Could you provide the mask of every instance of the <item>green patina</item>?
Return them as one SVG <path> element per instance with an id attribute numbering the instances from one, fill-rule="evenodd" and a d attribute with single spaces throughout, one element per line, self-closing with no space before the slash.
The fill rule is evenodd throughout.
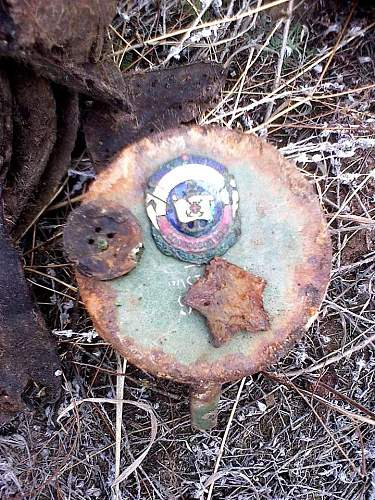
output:
<path id="1" fill-rule="evenodd" d="M 264 306 L 271 319 L 271 331 L 258 334 L 239 333 L 229 342 L 220 348 L 213 347 L 209 340 L 209 334 L 203 318 L 180 303 L 187 289 L 203 272 L 204 266 L 193 265 L 162 254 L 156 246 L 151 234 L 150 225 L 142 199 L 136 206 L 130 207 L 144 229 L 144 252 L 139 264 L 130 274 L 112 281 L 111 285 L 116 291 L 117 320 L 121 334 L 132 339 L 142 348 L 149 349 L 156 348 L 171 356 L 179 363 L 186 365 L 202 360 L 212 362 L 227 354 L 249 351 L 250 344 L 260 335 L 272 335 L 272 320 L 296 306 L 289 300 L 293 271 L 302 258 L 303 249 L 299 232 L 304 224 L 303 215 L 290 212 L 289 203 L 290 192 L 272 184 L 267 176 L 246 166 L 230 170 L 236 179 L 239 192 L 242 233 L 239 241 L 223 256 L 229 261 L 265 279 L 267 283 L 264 294 Z"/>
<path id="2" fill-rule="evenodd" d="M 213 428 L 216 424 L 217 417 L 218 405 L 220 398 L 220 392 L 209 401 L 191 406 L 191 413 L 192 427 L 202 430 L 209 430 Z"/>
<path id="3" fill-rule="evenodd" d="M 99 251 L 105 251 L 108 247 L 109 245 L 107 240 L 101 237 L 97 239 L 96 244 L 97 247 Z"/>

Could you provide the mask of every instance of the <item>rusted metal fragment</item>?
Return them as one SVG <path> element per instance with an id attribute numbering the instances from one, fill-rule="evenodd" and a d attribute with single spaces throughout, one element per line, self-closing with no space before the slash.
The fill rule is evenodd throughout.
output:
<path id="1" fill-rule="evenodd" d="M 142 120 L 142 128 L 148 122 L 153 122 L 161 125 L 165 119 L 170 120 L 177 116 L 183 122 L 190 121 L 197 113 L 201 105 L 205 107 L 211 104 L 213 99 L 217 97 L 225 82 L 226 72 L 221 64 L 209 62 L 199 62 L 178 67 L 142 73 L 135 73 L 128 75 L 124 78 L 125 90 L 128 96 L 129 102 L 134 110 L 139 110 Z"/>
<path id="2" fill-rule="evenodd" d="M 12 149 L 12 136 L 13 132 L 12 111 L 12 96 L 8 77 L 6 71 L 3 67 L 0 67 L 0 196 L 2 189 L 3 183 L 9 168 Z"/>
<path id="3" fill-rule="evenodd" d="M 92 203 L 83 205 L 71 213 L 64 231 L 64 248 L 70 260 L 76 263 L 78 272 L 86 276 L 102 280 L 110 280 L 129 273 L 137 264 L 141 256 L 143 247 L 143 237 L 141 228 L 137 220 L 129 210 L 118 204 L 105 202 L 98 204 Z"/>
<path id="4" fill-rule="evenodd" d="M 218 348 L 230 340 L 236 333 L 241 332 L 253 333 L 267 330 L 269 326 L 269 318 L 263 307 L 263 293 L 266 283 L 263 279 L 252 274 L 230 263 L 224 259 L 216 256 L 207 266 L 204 275 L 194 283 L 188 291 L 183 300 L 185 304 L 195 309 L 205 316 L 212 338 L 213 345 Z"/>
<path id="5" fill-rule="evenodd" d="M 84 130 L 87 146 L 96 166 L 97 170 L 101 170 L 114 155 L 125 146 L 156 131 L 161 131 L 183 123 L 190 122 L 202 111 L 210 107 L 219 94 L 224 84 L 226 75 L 222 66 L 218 64 L 201 62 L 178 67 L 142 73 L 136 73 L 124 77 L 124 91 L 127 97 L 129 108 L 128 112 L 96 103 L 86 111 L 83 121 Z"/>
<path id="6" fill-rule="evenodd" d="M 14 133 L 13 150 L 11 163 L 12 167 L 8 174 L 4 191 L 4 199 L 6 207 L 7 218 L 10 224 L 14 225 L 37 187 L 47 164 L 56 139 L 56 106 L 54 96 L 49 82 L 43 78 L 36 76 L 33 71 L 17 65 L 9 68 L 10 81 L 14 100 L 14 108 L 13 121 Z"/>
<path id="7" fill-rule="evenodd" d="M 103 44 L 105 29 L 116 14 L 116 0 L 54 0 L 46 2 L 45 0 L 31 0 L 27 2 L 20 0 L 7 0 L 0 3 L 0 54 L 30 65 L 40 74 L 48 79 L 67 86 L 77 91 L 114 104 L 124 103 L 125 96 L 118 85 L 121 74 L 113 64 L 103 66 L 94 64 L 99 60 Z"/>
<path id="8" fill-rule="evenodd" d="M 22 395 L 29 383 L 33 382 L 47 388 L 49 400 L 55 400 L 60 394 L 60 378 L 54 374 L 61 366 L 52 340 L 46 328 L 38 308 L 33 304 L 30 293 L 25 280 L 20 260 L 17 252 L 12 246 L 5 231 L 4 224 L 0 221 L 0 366 L 0 425 L 10 420 L 17 412 L 22 410 L 25 406 Z"/>
<path id="9" fill-rule="evenodd" d="M 57 114 L 57 129 L 56 140 L 47 164 L 41 176 L 36 190 L 33 194 L 32 199 L 28 202 L 27 207 L 22 213 L 18 222 L 11 233 L 14 238 L 19 238 L 41 210 L 48 204 L 59 187 L 62 180 L 68 169 L 71 164 L 71 159 L 76 140 L 79 124 L 79 99 L 77 94 L 63 87 L 54 88 L 54 94 L 56 102 Z"/>
<path id="10" fill-rule="evenodd" d="M 201 430 L 209 430 L 216 426 L 217 422 L 218 403 L 219 403 L 221 392 L 221 384 L 213 383 L 202 383 L 191 386 L 190 391 L 190 410 L 192 423 L 192 427 Z"/>

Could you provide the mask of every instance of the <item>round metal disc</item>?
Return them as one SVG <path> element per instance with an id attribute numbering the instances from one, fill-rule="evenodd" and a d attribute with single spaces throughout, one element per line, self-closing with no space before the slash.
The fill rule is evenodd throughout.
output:
<path id="1" fill-rule="evenodd" d="M 290 348 L 315 318 L 329 281 L 331 258 L 330 242 L 324 218 L 316 195 L 310 185 L 296 167 L 281 156 L 275 148 L 258 138 L 217 127 L 202 128 L 193 126 L 175 129 L 148 137 L 124 149 L 101 175 L 93 183 L 83 202 L 105 207 L 109 201 L 131 209 L 142 227 L 144 235 L 144 252 L 137 266 L 130 274 L 111 281 L 100 281 L 77 274 L 82 297 L 100 335 L 111 343 L 132 363 L 149 372 L 193 384 L 206 381 L 223 382 L 237 379 L 265 368 Z M 205 320 L 201 314 L 185 305 L 183 301 L 188 289 L 204 272 L 205 266 L 181 261 L 160 251 L 152 235 L 152 225 L 146 211 L 145 194 L 148 189 L 148 180 L 164 165 L 186 155 L 201 156 L 223 165 L 235 181 L 238 190 L 241 234 L 237 242 L 228 248 L 222 257 L 232 264 L 252 273 L 264 281 L 263 304 L 270 322 L 263 331 L 236 333 L 220 347 L 213 346 Z"/>
<path id="2" fill-rule="evenodd" d="M 103 204 L 96 202 L 83 204 L 71 213 L 64 230 L 64 247 L 69 259 L 77 264 L 77 270 L 84 275 L 101 280 L 110 280 L 129 273 L 137 264 L 140 257 L 143 244 L 142 230 L 136 219 L 128 209 L 122 205 L 110 202 Z"/>

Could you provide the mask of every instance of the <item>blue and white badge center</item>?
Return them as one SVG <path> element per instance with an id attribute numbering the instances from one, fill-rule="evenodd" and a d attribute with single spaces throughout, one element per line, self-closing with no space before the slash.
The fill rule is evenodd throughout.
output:
<path id="1" fill-rule="evenodd" d="M 152 232 L 156 245 L 164 254 L 173 256 L 181 260 L 199 264 L 208 262 L 215 256 L 223 255 L 237 240 L 240 235 L 239 198 L 235 180 L 223 165 L 211 159 L 205 157 L 184 155 L 164 165 L 149 178 L 146 194 L 146 210 L 152 225 Z"/>

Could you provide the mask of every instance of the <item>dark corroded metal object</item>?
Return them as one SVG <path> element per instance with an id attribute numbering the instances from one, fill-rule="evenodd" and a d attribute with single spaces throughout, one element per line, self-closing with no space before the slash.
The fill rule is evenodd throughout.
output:
<path id="1" fill-rule="evenodd" d="M 173 256 L 181 260 L 197 264 L 208 263 L 214 256 L 222 255 L 236 242 L 240 235 L 239 198 L 235 180 L 223 165 L 209 158 L 195 155 L 183 155 L 164 165 L 148 179 L 148 188 L 146 194 L 146 210 L 152 224 L 152 234 L 156 244 L 161 251 L 167 255 Z"/>
<path id="2" fill-rule="evenodd" d="M 204 128 L 194 126 L 175 129 L 151 136 L 129 146 L 120 152 L 104 172 L 99 175 L 85 195 L 83 205 L 93 203 L 104 208 L 110 201 L 131 209 L 144 232 L 144 253 L 136 268 L 126 276 L 109 281 L 101 281 L 76 273 L 81 295 L 99 333 L 132 363 L 153 374 L 200 387 L 232 381 L 264 369 L 289 350 L 315 319 L 329 281 L 331 262 L 331 247 L 326 225 L 318 200 L 311 186 L 294 165 L 281 156 L 276 149 L 257 137 L 217 127 Z M 164 255 L 157 247 L 152 236 L 144 198 L 147 181 L 160 167 L 185 155 L 196 155 L 223 164 L 236 181 L 240 202 L 241 237 L 225 254 L 225 260 L 261 278 L 266 283 L 263 294 L 263 305 L 269 319 L 269 328 L 255 333 L 240 331 L 220 347 L 214 347 L 204 318 L 181 301 L 188 289 L 204 272 L 204 266 L 189 263 Z M 207 414 L 211 413 L 212 401 L 206 400 Z M 193 391 L 192 400 L 198 400 Z"/>
<path id="3" fill-rule="evenodd" d="M 192 285 L 183 299 L 184 303 L 200 312 L 207 320 L 207 324 L 212 336 L 212 342 L 215 347 L 219 347 L 230 340 L 235 333 L 242 332 L 254 333 L 267 330 L 269 326 L 269 318 L 263 307 L 263 292 L 266 284 L 265 280 L 250 273 L 220 258 L 214 258 L 206 268 L 205 274 Z"/>
<path id="4" fill-rule="evenodd" d="M 127 111 L 116 106 L 111 108 L 100 102 L 95 102 L 86 109 L 83 115 L 83 127 L 88 151 L 94 163 L 96 171 L 104 169 L 117 152 L 127 145 L 149 135 L 154 132 L 159 132 L 175 126 L 193 121 L 199 114 L 213 105 L 225 83 L 226 71 L 223 66 L 212 62 L 198 62 L 170 68 L 164 68 L 157 70 L 145 72 L 126 72 L 123 76 L 123 83 L 115 88 L 122 88 L 127 104 Z"/>
<path id="5" fill-rule="evenodd" d="M 128 209 L 120 205 L 109 202 L 100 206 L 94 203 L 83 205 L 74 211 L 70 216 L 64 231 L 64 246 L 69 259 L 77 264 L 77 270 L 84 275 L 101 280 L 110 280 L 126 274 L 135 268 L 142 252 L 143 244 L 142 231 L 136 219 Z"/>

